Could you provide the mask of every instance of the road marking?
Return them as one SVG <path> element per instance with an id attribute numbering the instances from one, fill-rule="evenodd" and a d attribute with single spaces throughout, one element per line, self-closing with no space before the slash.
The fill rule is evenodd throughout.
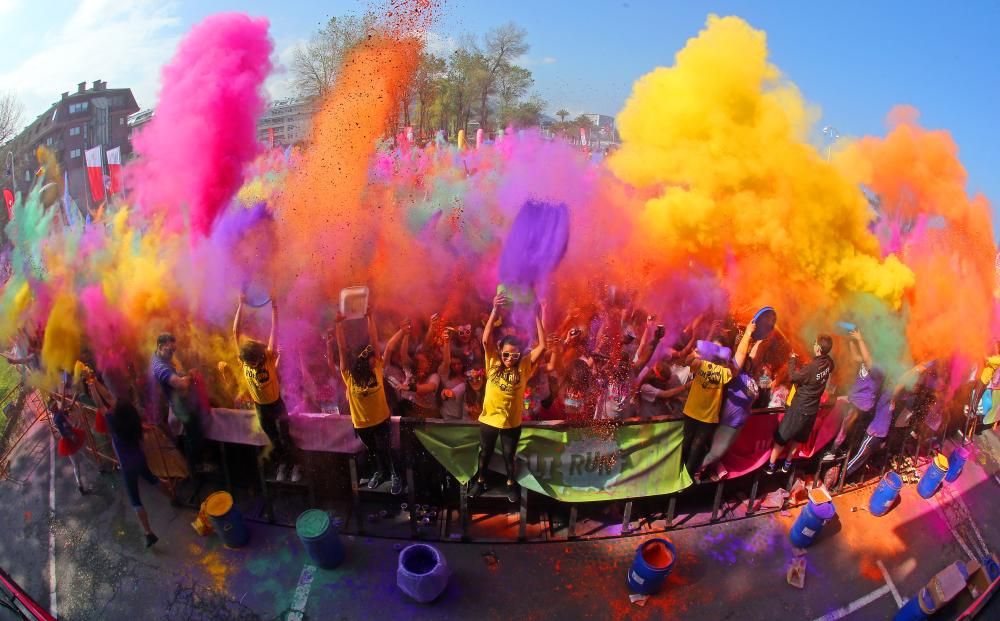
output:
<path id="1" fill-rule="evenodd" d="M 302 621 L 304 618 L 304 613 L 316 569 L 316 567 L 308 564 L 303 567 L 297 586 L 293 595 L 290 610 L 286 617 L 286 621 Z"/>
<path id="2" fill-rule="evenodd" d="M 50 521 L 49 530 L 48 551 L 50 591 L 50 612 L 52 616 L 58 618 L 56 570 L 55 555 L 55 440 L 54 436 L 50 434 L 50 447 L 49 454 L 50 460 L 49 479 L 49 515 Z"/>
<path id="3" fill-rule="evenodd" d="M 854 601 L 847 605 L 820 617 L 818 617 L 813 621 L 837 621 L 873 602 L 891 592 L 889 585 L 884 585 L 878 589 Z"/>
<path id="4" fill-rule="evenodd" d="M 903 604 L 903 601 L 889 573 L 883 563 L 877 559 L 876 563 L 882 573 L 887 585 L 889 587 L 898 608 L 902 608 Z"/>

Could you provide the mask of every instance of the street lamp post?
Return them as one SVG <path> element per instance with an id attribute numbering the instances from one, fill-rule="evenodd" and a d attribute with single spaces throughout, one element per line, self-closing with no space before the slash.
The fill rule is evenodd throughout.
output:
<path id="1" fill-rule="evenodd" d="M 832 126 L 824 126 L 821 132 L 829 138 L 829 142 L 827 147 L 826 159 L 830 162 L 832 147 L 836 140 L 840 138 L 840 134 L 836 128 Z"/>

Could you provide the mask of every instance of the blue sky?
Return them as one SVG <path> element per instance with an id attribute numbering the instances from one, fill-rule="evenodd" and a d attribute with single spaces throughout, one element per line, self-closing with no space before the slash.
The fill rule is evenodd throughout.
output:
<path id="1" fill-rule="evenodd" d="M 549 102 L 549 111 L 618 113 L 634 80 L 657 66 L 672 64 L 674 54 L 702 28 L 709 13 L 738 15 L 767 33 L 772 62 L 798 85 L 807 99 L 822 109 L 822 124 L 832 124 L 844 135 L 884 134 L 884 118 L 893 105 L 906 102 L 919 108 L 923 126 L 951 130 L 970 175 L 969 190 L 984 192 L 994 204 L 1000 203 L 1000 123 L 990 109 L 1000 98 L 1000 49 L 995 30 L 1000 21 L 1000 3 L 984 1 L 945 4 L 937 2 L 704 2 L 563 0 L 446 1 L 431 40 L 436 50 L 447 51 L 463 33 L 479 34 L 509 20 L 527 28 L 531 49 L 523 62 L 534 72 L 537 92 Z M 0 0 L 0 36 L 6 52 L 0 58 L 0 88 L 18 91 L 31 119 L 79 81 L 102 78 L 112 86 L 132 85 L 143 107 L 154 105 L 159 66 L 168 59 L 181 35 L 196 21 L 213 12 L 238 10 L 270 18 L 279 67 L 290 59 L 292 50 L 331 16 L 360 11 L 373 4 L 354 0 L 313 1 L 213 0 L 170 2 L 147 0 L 98 0 L 68 1 Z M 287 75 L 277 73 L 268 84 L 273 96 L 288 95 Z"/>

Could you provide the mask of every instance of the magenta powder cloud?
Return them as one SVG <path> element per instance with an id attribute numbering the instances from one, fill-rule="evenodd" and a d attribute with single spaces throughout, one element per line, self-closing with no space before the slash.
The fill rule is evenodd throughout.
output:
<path id="1" fill-rule="evenodd" d="M 147 215 L 161 215 L 168 230 L 183 230 L 187 211 L 192 232 L 207 236 L 215 221 L 242 183 L 244 166 L 261 150 L 256 137 L 256 121 L 266 104 L 262 86 L 271 69 L 270 56 L 272 49 L 267 20 L 236 13 L 225 13 L 209 17 L 196 26 L 181 43 L 173 59 L 163 68 L 160 96 L 153 120 L 137 136 L 134 143 L 139 159 L 128 171 L 134 201 Z"/>

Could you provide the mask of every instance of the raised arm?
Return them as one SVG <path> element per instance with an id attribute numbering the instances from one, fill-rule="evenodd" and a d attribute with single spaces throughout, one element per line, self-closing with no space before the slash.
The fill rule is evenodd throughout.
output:
<path id="1" fill-rule="evenodd" d="M 428 352 L 432 350 L 434 346 L 434 342 L 439 332 L 439 328 L 441 321 L 440 315 L 436 313 L 431 315 L 427 331 L 424 337 L 423 344 L 424 346 L 423 351 Z"/>
<path id="2" fill-rule="evenodd" d="M 335 330 L 339 359 L 339 365 L 341 372 L 345 372 L 348 368 L 347 359 L 346 339 L 343 326 L 344 318 L 342 314 L 338 313 L 336 319 Z"/>
<path id="3" fill-rule="evenodd" d="M 370 306 L 366 312 L 366 318 L 370 345 L 377 350 L 378 346 L 378 333 L 376 320 Z"/>
<path id="4" fill-rule="evenodd" d="M 852 343 L 856 345 L 860 357 L 860 361 L 870 370 L 872 369 L 873 363 L 871 355 L 863 338 L 859 330 L 853 330 L 850 334 L 852 341 Z"/>
<path id="5" fill-rule="evenodd" d="M 501 308 L 507 304 L 507 297 L 502 293 L 498 293 L 494 299 L 491 312 L 483 331 L 482 342 L 484 349 L 488 350 L 493 345 L 493 327 Z"/>
<path id="6" fill-rule="evenodd" d="M 537 364 L 546 348 L 546 335 L 541 315 L 540 314 L 535 317 L 536 329 L 536 334 L 537 342 L 534 348 L 530 352 L 530 361 L 532 365 Z"/>
<path id="7" fill-rule="evenodd" d="M 750 322 L 746 327 L 736 351 L 733 359 L 734 365 L 737 370 L 741 369 L 744 365 L 749 351 L 752 335 L 756 327 L 756 323 Z"/>
<path id="8" fill-rule="evenodd" d="M 336 329 L 327 331 L 325 336 L 327 365 L 331 373 L 334 374 L 338 373 L 341 368 L 335 360 L 334 343 L 337 338 Z"/>
<path id="9" fill-rule="evenodd" d="M 274 352 L 277 346 L 278 316 L 278 309 L 274 293 L 271 293 L 271 328 L 269 336 L 269 340 L 267 346 L 268 351 Z"/>
<path id="10" fill-rule="evenodd" d="M 243 307 L 246 297 L 241 292 L 238 305 L 235 315 L 233 325 L 233 338 L 236 351 L 238 355 L 240 352 L 241 324 Z"/>
<path id="11" fill-rule="evenodd" d="M 440 378 L 445 379 L 450 376 L 450 366 L 452 357 L 450 339 L 451 334 L 449 330 L 444 330 L 442 337 L 442 361 L 439 366 L 438 371 Z"/>
<path id="12" fill-rule="evenodd" d="M 405 324 L 399 328 L 388 341 L 385 348 L 383 358 L 387 364 L 391 357 L 392 353 L 403 339 L 408 324 Z"/>

